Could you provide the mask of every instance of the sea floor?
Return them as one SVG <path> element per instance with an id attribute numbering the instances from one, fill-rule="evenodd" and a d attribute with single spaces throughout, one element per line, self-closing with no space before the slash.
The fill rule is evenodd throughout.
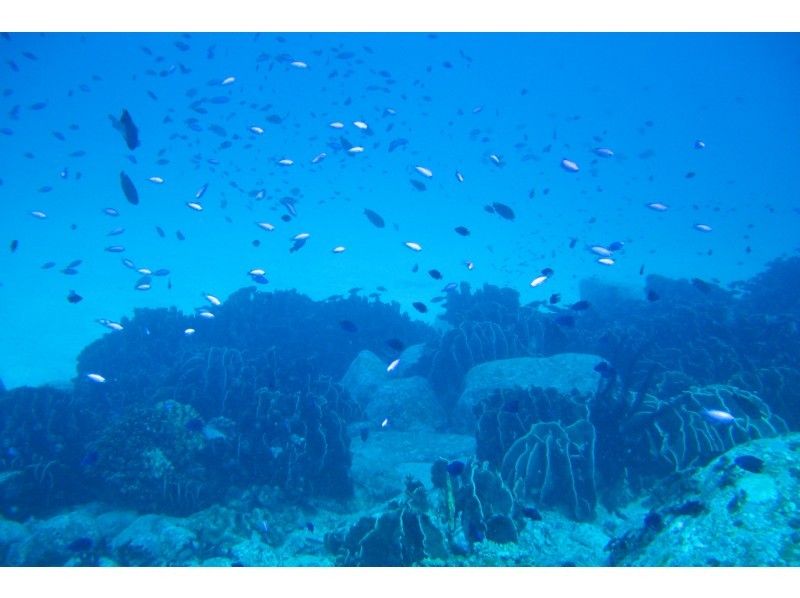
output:
<path id="1" fill-rule="evenodd" d="M 430 487 L 430 463 L 439 457 L 453 459 L 474 453 L 474 437 L 450 434 L 388 431 L 372 435 L 366 442 L 354 438 L 352 475 L 355 483 L 355 497 L 345 502 L 322 500 L 289 503 L 274 488 L 255 487 L 233 494 L 226 502 L 182 518 L 112 509 L 100 503 L 81 505 L 45 518 L 19 522 L 0 520 L 0 555 L 6 565 L 80 566 L 336 566 L 338 557 L 326 545 L 326 534 L 345 531 L 362 517 L 380 513 L 390 500 L 403 495 L 406 477 L 411 475 Z M 658 527 L 643 523 L 650 509 L 642 499 L 610 512 L 599 506 L 594 521 L 577 523 L 556 512 L 542 510 L 542 520 L 526 522 L 516 543 L 476 542 L 466 554 L 420 561 L 423 566 L 606 566 L 610 564 L 639 566 L 668 565 L 800 565 L 800 433 L 742 444 L 687 477 L 682 494 L 674 496 L 670 507 L 662 509 Z M 732 468 L 731 460 L 742 454 L 757 455 L 767 464 L 760 474 Z"/>

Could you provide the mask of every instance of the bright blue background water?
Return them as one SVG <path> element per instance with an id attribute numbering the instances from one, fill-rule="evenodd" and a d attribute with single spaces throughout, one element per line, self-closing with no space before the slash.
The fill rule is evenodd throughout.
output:
<path id="1" fill-rule="evenodd" d="M 8 387 L 69 379 L 79 349 L 104 332 L 96 318 L 120 319 L 134 308 L 176 305 L 187 311 L 204 304 L 203 291 L 223 297 L 251 283 L 245 272 L 254 267 L 266 268 L 271 288 L 295 288 L 318 299 L 359 286 L 371 293 L 380 285 L 416 317 L 411 301 L 428 302 L 430 322 L 440 309 L 428 301 L 449 281 L 489 282 L 519 289 L 524 303 L 560 292 L 566 301 L 577 297 L 579 280 L 598 275 L 637 290 L 644 284 L 639 272 L 730 281 L 749 277 L 775 256 L 796 252 L 799 202 L 795 163 L 800 151 L 800 39 L 797 35 L 331 34 L 13 35 L 1 41 L 0 134 L 0 341 L 0 377 Z M 107 117 L 127 107 L 140 130 L 141 147 L 130 153 Z M 147 293 L 132 289 L 139 275 L 120 264 L 123 255 L 142 267 L 171 269 L 172 290 L 161 277 Z M 598 265 L 586 245 L 627 242 L 612 268 Z M 130 206 L 120 192 L 119 171 L 124 169 L 137 185 L 142 203 Z M 292 195 L 298 189 L 298 218 L 285 224 L 279 198 Z M 483 205 L 497 201 L 514 207 L 514 223 L 484 212 Z M 367 149 L 355 157 L 327 146 L 341 136 Z M 184 205 L 208 181 L 203 212 L 193 212 Z M 301 251 L 289 254 L 290 237 L 301 231 L 313 235 Z M 386 218 L 387 229 L 375 229 L 362 214 L 366 206 Z M 193 100 L 227 96 L 227 104 L 204 103 L 205 115 L 190 110 Z M 528 284 L 546 266 L 556 275 L 535 290 Z M 73 259 L 85 260 L 77 277 L 59 273 Z M 559 167 L 562 157 L 576 161 L 582 169 L 574 175 Z M 598 158 L 591 152 L 597 146 L 614 149 L 613 159 Z M 653 201 L 669 204 L 669 211 L 659 214 L 643 207 Z M 70 288 L 85 297 L 78 305 L 65 301 Z M 424 245 L 419 255 L 402 246 L 408 239 Z M 429 181 L 412 170 L 417 164 L 435 173 Z M 389 154 L 388 143 L 399 137 L 410 141 Z M 104 246 L 123 243 L 125 254 L 106 253 Z M 714 226 L 708 235 L 692 229 L 698 221 Z M 270 234 L 255 227 L 263 219 L 277 226 Z M 371 135 L 354 128 L 353 120 L 367 121 Z M 426 275 L 430 267 L 443 271 L 443 282 Z M 473 235 L 461 238 L 452 230 L 467 225 Z M 427 191 L 415 191 L 408 179 L 425 182 Z M 309 161 L 323 150 L 329 157 L 315 166 Z M 127 229 L 121 237 L 105 236 L 118 225 Z M 308 69 L 292 68 L 288 59 L 306 61 Z M 197 117 L 201 133 L 186 126 L 187 119 Z M 347 125 L 340 133 L 327 125 L 336 119 Z M 31 210 L 46 210 L 47 220 L 33 219 Z M 118 208 L 118 219 L 103 214 L 104 207 Z M 281 157 L 296 161 L 290 168 L 276 165 Z M 263 136 L 248 132 L 251 124 L 265 128 Z M 207 129 L 210 124 L 225 128 L 225 137 Z M 349 248 L 343 255 L 330 252 L 339 243 Z M 502 168 L 488 160 L 491 153 L 502 157 Z M 272 113 L 284 118 L 279 125 L 266 121 Z M 693 149 L 697 138 L 706 141 L 706 150 Z M 163 186 L 148 182 L 150 176 L 164 177 Z M 49 271 L 39 267 L 52 259 L 58 265 Z M 228 75 L 237 77 L 233 85 L 219 85 Z M 19 250 L 9 252 L 10 240 L 19 239 Z"/>

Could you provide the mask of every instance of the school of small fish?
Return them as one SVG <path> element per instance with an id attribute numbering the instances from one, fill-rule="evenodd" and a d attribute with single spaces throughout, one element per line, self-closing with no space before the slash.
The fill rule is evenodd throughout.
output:
<path id="1" fill-rule="evenodd" d="M 143 81 L 187 78 L 181 88 L 187 104 L 169 107 L 160 123 L 128 106 L 110 106 L 108 115 L 116 144 L 106 150 L 119 155 L 116 190 L 109 188 L 104 217 L 125 219 L 126 226 L 113 227 L 105 236 L 128 238 L 129 230 L 143 225 L 129 215 L 144 204 L 183 205 L 186 219 L 216 219 L 229 200 L 223 188 L 232 188 L 241 195 L 254 215 L 247 222 L 264 232 L 250 242 L 254 247 L 288 240 L 288 252 L 268 259 L 291 260 L 298 251 L 334 253 L 341 264 L 363 248 L 358 230 L 371 226 L 375 235 L 394 236 L 396 245 L 373 258 L 391 264 L 404 247 L 424 261 L 432 246 L 445 243 L 461 254 L 458 264 L 471 273 L 487 254 L 478 246 L 499 227 L 510 237 L 526 234 L 517 217 L 528 221 L 539 199 L 549 195 L 549 187 L 533 188 L 525 198 L 500 191 L 479 201 L 484 205 L 464 205 L 461 214 L 469 228 L 454 218 L 444 226 L 419 212 L 414 230 L 399 230 L 391 204 L 364 196 L 353 200 L 365 219 L 353 223 L 352 231 L 339 231 L 334 241 L 322 246 L 317 239 L 332 231 L 300 230 L 301 214 L 313 208 L 300 189 L 283 189 L 280 179 L 300 169 L 309 176 L 356 177 L 378 155 L 402 156 L 393 174 L 411 183 L 405 192 L 426 197 L 433 208 L 439 195 L 453 192 L 454 184 L 468 192 L 478 168 L 484 168 L 500 181 L 530 159 L 541 161 L 547 169 L 570 181 L 599 180 L 601 167 L 628 158 L 634 148 L 607 146 L 604 134 L 562 146 L 562 154 L 555 157 L 556 130 L 545 147 L 535 152 L 526 141 L 511 147 L 494 139 L 491 152 L 477 148 L 471 165 L 435 153 L 417 142 L 403 115 L 414 105 L 402 104 L 395 87 L 398 82 L 388 70 L 377 68 L 379 95 L 366 100 L 350 97 L 309 115 L 294 114 L 290 106 L 276 107 L 255 92 L 259 82 L 280 73 L 292 89 L 302 90 L 305 81 L 326 69 L 328 80 L 342 76 L 339 69 L 358 70 L 373 52 L 369 47 L 336 65 L 337 58 L 325 57 L 325 48 L 299 59 L 287 53 L 259 53 L 255 69 L 226 69 L 204 86 L 191 79 L 192 68 L 181 62 L 187 56 L 140 46 L 151 66 L 143 75 Z M 315 129 L 302 153 L 293 146 L 273 152 L 258 165 L 266 174 L 248 189 L 225 170 L 224 151 L 235 145 L 249 152 L 268 141 L 278 148 L 289 127 L 310 124 Z M 192 148 L 191 167 L 206 174 L 196 178 L 197 189 L 174 188 L 169 147 L 180 141 Z M 585 238 L 583 245 L 588 262 L 611 268 L 625 259 L 625 241 Z M 132 257 L 123 257 L 122 264 L 139 276 L 128 289 L 145 293 L 166 278 L 167 289 L 172 289 L 172 273 L 168 268 L 137 265 Z M 44 226 L 65 216 L 63 210 L 36 195 L 38 203 L 21 209 Z M 439 304 L 458 284 L 445 278 L 455 276 L 454 268 L 421 266 L 431 279 L 448 283 L 430 303 Z M 519 282 L 535 292 L 553 287 L 554 270 L 541 263 L 529 279 Z M 672 198 L 638 198 L 638 202 L 654 213 L 654 223 L 672 216 Z M 196 294 L 208 303 L 194 310 L 199 319 L 212 320 L 224 299 L 199 288 Z M 541 305 L 560 314 L 555 321 L 564 326 L 574 325 L 575 316 L 557 305 L 561 295 L 546 291 Z M 57 173 L 62 180 L 80 180 L 80 161 L 88 152 L 77 147 L 69 154 L 71 162 Z M 258 285 L 268 285 L 267 269 L 258 264 L 242 274 Z M 131 255 L 135 246 L 117 243 L 97 248 L 107 253 Z M 713 223 L 686 221 L 686 226 L 706 235 L 714 232 Z M 67 276 L 79 276 L 82 260 L 72 260 L 59 271 Z M 87 380 L 100 385 L 114 380 L 107 372 L 87 374 Z M 228 124 L 237 114 L 230 104 L 236 102 L 247 115 L 242 125 Z M 80 127 L 74 124 L 52 134 L 59 143 L 69 142 L 69 131 Z M 458 111 L 461 118 L 482 114 L 489 103 Z M 122 324 L 100 317 L 96 321 L 114 333 L 123 330 Z M 686 151 L 707 150 L 705 140 L 687 139 Z M 422 315 L 431 309 L 425 301 L 411 301 L 408 307 Z M 203 334 L 201 321 L 180 332 L 187 337 Z M 211 139 L 220 146 L 217 152 L 202 152 L 200 142 Z M 727 421 L 724 413 L 709 411 L 706 416 L 717 423 Z M 594 308 L 586 301 L 572 304 L 571 313 Z M 55 192 L 55 182 L 37 187 L 39 195 Z M 170 236 L 162 224 L 150 223 L 161 239 Z M 146 83 L 148 97 L 157 105 L 158 97 L 154 85 Z M 339 324 L 348 332 L 358 332 L 358 324 L 344 320 Z M 75 305 L 85 298 L 72 289 L 66 299 Z M 47 102 L 38 102 L 25 110 L 46 110 Z M 144 177 L 136 174 L 141 160 L 149 170 Z M 192 36 L 184 34 L 181 45 L 191 49 Z M 475 127 L 470 136 L 477 140 L 487 133 Z M 185 229 L 173 232 L 178 242 L 186 240 Z M 389 374 L 400 364 L 399 357 L 385 367 Z M 20 106 L 11 110 L 10 121 L 19 119 Z M 11 245 L 12 253 L 24 250 L 15 238 Z M 42 264 L 43 271 L 53 269 L 60 260 Z M 570 238 L 569 250 L 578 246 L 579 237 Z M 412 264 L 411 273 L 420 272 L 420 262 Z M 99 86 L 103 78 L 98 75 L 91 80 Z M 3 134 L 13 135 L 13 127 L 6 127 Z"/>

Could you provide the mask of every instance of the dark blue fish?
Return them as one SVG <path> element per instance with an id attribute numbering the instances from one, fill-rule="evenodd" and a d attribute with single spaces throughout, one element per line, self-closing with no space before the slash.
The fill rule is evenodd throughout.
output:
<path id="1" fill-rule="evenodd" d="M 251 279 L 258 284 L 268 284 L 268 280 L 265 275 L 261 274 L 251 274 Z"/>
<path id="2" fill-rule="evenodd" d="M 19 241 L 15 239 L 11 241 L 10 246 L 10 250 L 13 254 L 18 249 Z"/>
<path id="3" fill-rule="evenodd" d="M 466 236 L 470 235 L 470 232 L 466 227 L 462 226 L 456 226 L 454 230 L 456 233 L 462 236 Z"/>
<path id="4" fill-rule="evenodd" d="M 542 517 L 539 511 L 534 507 L 530 506 L 522 507 L 522 515 L 526 518 L 535 521 L 541 521 Z"/>
<path id="5" fill-rule="evenodd" d="M 741 468 L 749 472 L 756 473 L 760 473 L 763 469 L 765 462 L 760 458 L 750 455 L 741 455 L 734 458 L 734 463 Z"/>
<path id="6" fill-rule="evenodd" d="M 441 280 L 443 277 L 442 273 L 438 270 L 436 269 L 432 269 L 428 271 L 429 275 L 436 280 Z"/>
<path id="7" fill-rule="evenodd" d="M 379 228 L 384 228 L 385 222 L 383 218 L 377 213 L 371 209 L 365 208 L 364 213 L 371 223 L 375 226 Z"/>
<path id="8" fill-rule="evenodd" d="M 615 371 L 613 367 L 606 361 L 602 361 L 593 368 L 596 372 L 600 373 L 603 378 L 610 378 L 614 375 Z"/>
<path id="9" fill-rule="evenodd" d="M 306 244 L 307 240 L 307 238 L 302 238 L 298 239 L 294 239 L 293 242 L 292 246 L 289 250 L 290 253 L 298 251 Z"/>
<path id="10" fill-rule="evenodd" d="M 73 290 L 70 290 L 70 291 L 67 297 L 67 301 L 72 304 L 75 304 L 80 302 L 83 298 L 83 297 L 78 294 Z"/>
<path id="11" fill-rule="evenodd" d="M 609 244 L 607 248 L 611 251 L 617 251 L 621 250 L 624 246 L 624 243 L 619 241 L 615 241 L 610 244 Z"/>
<path id="12" fill-rule="evenodd" d="M 112 115 L 109 115 L 113 127 L 120 132 L 124 139 L 129 150 L 135 150 L 140 144 L 138 133 L 138 129 L 134 123 L 129 113 L 126 109 L 123 109 L 122 113 L 119 119 L 114 118 Z"/>
<path id="13" fill-rule="evenodd" d="M 42 269 L 49 269 L 55 266 L 57 264 L 56 263 L 52 261 L 48 261 L 41 266 Z"/>
<path id="14" fill-rule="evenodd" d="M 426 313 L 428 310 L 427 306 L 424 303 L 420 302 L 413 302 L 412 304 L 415 309 L 419 312 L 422 313 Z"/>
<path id="15" fill-rule="evenodd" d="M 348 151 L 353 147 L 354 147 L 352 143 L 349 142 L 346 138 L 342 137 L 340 137 L 340 144 L 342 148 L 346 151 Z"/>
<path id="16" fill-rule="evenodd" d="M 78 270 L 76 268 L 72 267 L 68 267 L 60 271 L 63 272 L 61 273 L 68 275 L 76 275 L 78 274 Z"/>
<path id="17" fill-rule="evenodd" d="M 547 267 L 541 270 L 541 274 L 544 276 L 550 277 L 554 274 L 554 270 L 551 268 Z"/>
<path id="18" fill-rule="evenodd" d="M 426 188 L 425 184 L 420 181 L 418 181 L 414 179 L 409 179 L 410 182 L 413 187 L 419 191 L 424 191 L 427 189 Z"/>
<path id="19" fill-rule="evenodd" d="M 362 427 L 359 432 L 362 442 L 366 442 L 369 436 L 369 428 L 367 427 Z"/>
<path id="20" fill-rule="evenodd" d="M 122 170 L 120 173 L 120 182 L 122 190 L 126 198 L 131 204 L 135 205 L 139 203 L 139 198 L 138 193 L 130 177 Z"/>
<path id="21" fill-rule="evenodd" d="M 552 305 L 559 303 L 560 299 L 560 294 L 556 293 L 555 293 L 551 295 L 549 299 L 549 303 Z"/>
<path id="22" fill-rule="evenodd" d="M 464 471 L 466 467 L 465 463 L 459 460 L 455 460 L 449 462 L 446 467 L 447 471 L 451 476 L 456 477 L 460 476 Z"/>
<path id="23" fill-rule="evenodd" d="M 589 309 L 591 306 L 590 302 L 586 300 L 580 300 L 572 305 L 570 309 L 577 311 L 583 311 Z"/>
<path id="24" fill-rule="evenodd" d="M 660 298 L 659 294 L 652 290 L 648 290 L 646 296 L 647 300 L 651 302 L 659 300 Z"/>
<path id="25" fill-rule="evenodd" d="M 405 344 L 399 339 L 395 338 L 391 338 L 386 341 L 387 346 L 400 353 L 405 348 Z"/>
<path id="26" fill-rule="evenodd" d="M 495 213 L 496 213 L 503 218 L 509 220 L 515 220 L 515 214 L 512 208 L 505 204 L 498 202 L 493 202 L 492 207 Z"/>

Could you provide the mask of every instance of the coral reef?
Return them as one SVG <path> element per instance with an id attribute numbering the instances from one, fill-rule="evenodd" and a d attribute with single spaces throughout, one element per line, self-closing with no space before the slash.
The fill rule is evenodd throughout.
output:
<path id="1" fill-rule="evenodd" d="M 800 555 L 800 513 L 796 499 L 800 490 L 800 435 L 795 433 L 773 438 L 755 440 L 739 445 L 713 460 L 689 478 L 686 492 L 682 498 L 651 504 L 651 513 L 642 526 L 631 529 L 612 540 L 608 546 L 610 564 L 660 566 L 746 566 L 763 565 L 776 566 L 797 565 Z M 745 458 L 763 463 L 763 469 L 753 472 L 739 465 Z"/>
<path id="2" fill-rule="evenodd" d="M 85 441 L 100 425 L 95 412 L 88 405 L 76 401 L 69 391 L 44 386 L 36 388 L 24 387 L 11 390 L 0 395 L 0 438 L 2 442 L 0 458 L 0 508 L 4 517 L 23 519 L 40 510 L 88 498 L 91 494 L 81 485 L 82 460 L 85 455 Z"/>
<path id="3" fill-rule="evenodd" d="M 542 508 L 557 508 L 563 510 L 570 518 L 580 521 L 594 518 L 597 498 L 595 476 L 595 428 L 585 420 L 579 420 L 567 427 L 557 422 L 540 422 L 533 425 L 528 433 L 515 441 L 505 454 L 500 469 L 503 478 L 512 488 L 517 499 L 529 501 Z"/>
<path id="4" fill-rule="evenodd" d="M 565 397 L 564 401 L 569 403 L 571 395 L 576 394 L 587 396 L 593 395 L 597 389 L 602 376 L 595 368 L 603 359 L 595 355 L 566 353 L 543 357 L 524 357 L 485 362 L 470 369 L 465 380 L 465 387 L 450 417 L 454 425 L 465 431 L 472 431 L 475 423 L 476 410 L 482 410 L 484 400 L 497 393 L 512 395 L 517 391 L 548 389 Z"/>
<path id="5" fill-rule="evenodd" d="M 338 555 L 337 564 L 352 566 L 406 566 L 418 563 L 424 559 L 443 559 L 448 555 L 444 535 L 428 513 L 431 509 L 425 488 L 418 480 L 407 478 L 404 496 L 391 502 L 384 511 L 374 516 L 361 517 L 349 530 L 332 532 L 326 535 L 325 542 L 327 549 Z"/>
<path id="6" fill-rule="evenodd" d="M 196 411 L 190 406 L 168 400 L 151 408 L 138 408 L 106 429 L 93 446 L 97 460 L 89 469 L 90 475 L 103 490 L 102 497 L 112 504 L 119 504 L 145 511 L 159 511 L 179 514 L 198 509 L 219 498 L 219 488 L 212 489 L 213 478 L 203 462 L 202 455 L 209 441 L 193 423 L 199 419 Z"/>

